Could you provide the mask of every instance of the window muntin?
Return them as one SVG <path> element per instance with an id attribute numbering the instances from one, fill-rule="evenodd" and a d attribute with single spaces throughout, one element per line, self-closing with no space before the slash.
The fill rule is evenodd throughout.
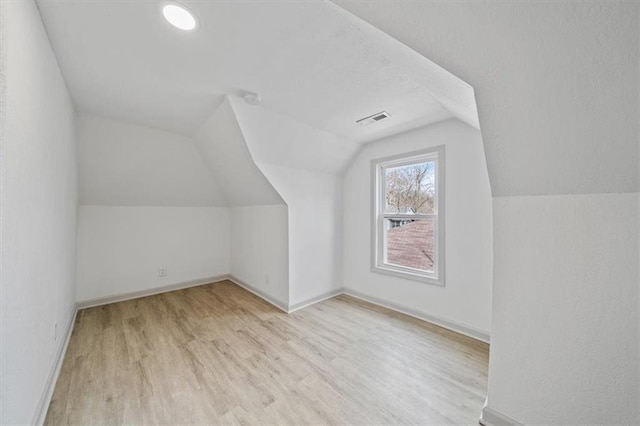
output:
<path id="1" fill-rule="evenodd" d="M 442 165 L 444 156 L 444 146 L 431 149 L 372 161 L 372 171 L 374 186 L 372 268 L 374 271 L 403 277 L 444 286 L 444 249 L 443 192 L 444 186 Z"/>

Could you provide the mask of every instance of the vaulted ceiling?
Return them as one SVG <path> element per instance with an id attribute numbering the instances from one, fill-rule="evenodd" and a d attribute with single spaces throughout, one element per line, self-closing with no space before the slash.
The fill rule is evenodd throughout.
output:
<path id="1" fill-rule="evenodd" d="M 638 88 L 640 84 L 640 25 L 640 9 L 636 1 L 607 2 L 603 1 L 532 1 L 516 2 L 461 0 L 457 1 L 366 1 L 334 0 L 337 4 L 444 67 L 473 86 L 482 123 L 482 133 L 493 196 L 621 192 L 634 192 L 640 190 L 640 176 L 638 138 L 640 131 Z"/>
<path id="2" fill-rule="evenodd" d="M 210 117 L 226 95 L 233 96 L 247 90 L 259 93 L 263 99 L 260 116 L 250 112 L 252 125 L 267 126 L 274 116 L 281 122 L 295 122 L 294 127 L 312 129 L 320 139 L 337 146 L 330 148 L 345 153 L 340 159 L 326 159 L 327 165 L 318 168 L 335 173 L 361 144 L 386 135 L 432 123 L 457 115 L 462 119 L 477 125 L 472 88 L 393 39 L 331 3 L 322 1 L 300 2 L 183 2 L 197 15 L 200 25 L 196 32 L 183 32 L 172 27 L 161 17 L 161 1 L 106 2 L 97 0 L 65 1 L 38 0 L 38 4 L 50 39 L 73 98 L 79 111 L 158 128 L 191 136 Z M 356 120 L 383 110 L 387 111 L 392 118 L 371 126 L 357 126 Z M 275 151 L 288 154 L 282 145 L 297 144 L 296 140 L 283 141 L 273 140 Z M 295 157 L 288 166 L 295 166 L 303 159 Z M 320 149 L 327 149 L 320 140 Z"/>

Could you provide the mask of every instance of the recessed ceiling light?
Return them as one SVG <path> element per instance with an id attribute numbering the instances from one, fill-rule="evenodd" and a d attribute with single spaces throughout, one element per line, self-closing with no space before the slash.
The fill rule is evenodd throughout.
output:
<path id="1" fill-rule="evenodd" d="M 180 4 L 176 3 L 170 3 L 163 6 L 162 11 L 164 18 L 172 25 L 182 30 L 188 31 L 196 29 L 197 25 L 197 21 L 194 15 L 186 8 Z"/>

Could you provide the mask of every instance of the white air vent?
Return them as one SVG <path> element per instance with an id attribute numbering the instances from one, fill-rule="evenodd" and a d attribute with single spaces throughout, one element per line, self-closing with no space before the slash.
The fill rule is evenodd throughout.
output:
<path id="1" fill-rule="evenodd" d="M 368 125 L 385 119 L 389 118 L 390 116 L 387 112 L 383 111 L 361 119 L 356 121 L 356 123 L 362 126 Z"/>

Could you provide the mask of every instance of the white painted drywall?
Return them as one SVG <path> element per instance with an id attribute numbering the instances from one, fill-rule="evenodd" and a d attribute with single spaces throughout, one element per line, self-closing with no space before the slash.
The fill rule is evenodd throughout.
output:
<path id="1" fill-rule="evenodd" d="M 495 256 L 495 287 L 500 290 L 493 294 L 493 322 L 489 382 L 489 407 L 526 424 L 633 424 L 637 418 L 638 345 L 633 336 L 637 336 L 638 312 L 638 194 L 593 194 L 591 195 L 502 197 L 494 198 Z"/>
<path id="2" fill-rule="evenodd" d="M 78 127 L 80 198 L 80 203 L 88 205 L 189 206 L 226 206 L 224 195 L 207 168 L 193 140 L 187 137 L 165 131 L 86 114 L 80 114 Z"/>
<path id="3" fill-rule="evenodd" d="M 47 386 L 54 369 L 57 356 L 63 345 L 67 328 L 74 314 L 75 228 L 77 200 L 75 111 L 40 19 L 35 3 L 31 1 L 4 2 L 0 2 L 0 24 L 1 130 L 0 244 L 2 253 L 0 267 L 0 424 L 29 424 L 38 421 L 39 405 L 45 402 Z"/>
<path id="4" fill-rule="evenodd" d="M 230 271 L 233 276 L 286 307 L 289 301 L 289 273 L 288 220 L 287 205 L 275 205 L 273 206 L 252 206 L 234 207 L 230 209 L 231 225 L 231 264 Z"/>
<path id="5" fill-rule="evenodd" d="M 262 205 L 284 204 L 283 200 L 255 164 L 252 158 L 228 97 L 224 101 L 207 121 L 193 136 L 201 154 L 207 166 L 222 190 L 229 206 Z"/>
<path id="6" fill-rule="evenodd" d="M 638 227 L 637 211 L 620 194 L 640 190 L 639 144 L 640 106 L 640 2 L 355 2 L 336 0 L 342 6 L 370 22 L 471 84 L 476 94 L 493 195 L 501 197 L 494 202 L 495 250 L 494 311 L 488 397 L 489 406 L 523 423 L 640 423 L 640 365 L 634 357 L 640 344 L 637 315 L 638 306 L 629 307 L 629 300 L 638 301 L 638 281 L 630 283 L 638 268 L 638 256 L 631 260 L 635 245 L 627 239 Z M 550 197 L 508 200 L 502 196 L 558 194 L 551 202 L 559 213 L 546 212 Z M 554 265 L 549 272 L 523 254 Z M 627 343 L 615 350 L 626 354 L 613 354 L 607 346 L 623 340 Z M 609 220 L 626 224 L 624 236 Z M 612 193 L 591 198 L 567 194 Z M 546 355 L 537 357 L 520 348 L 531 348 Z M 609 321 L 598 325 L 586 313 Z M 619 306 L 626 318 L 613 312 L 612 306 Z M 513 288 L 531 298 L 513 295 Z"/>
<path id="7" fill-rule="evenodd" d="M 319 129 L 343 136 L 349 145 L 380 130 L 404 125 L 445 112 L 423 84 L 433 73 L 423 72 L 417 82 L 396 57 L 387 55 L 389 45 L 368 36 L 359 25 L 341 15 L 329 2 L 318 1 L 292 2 L 185 1 L 202 24 L 196 32 L 178 32 L 162 18 L 156 1 L 102 2 L 66 2 L 42 0 L 39 3 L 46 26 L 80 110 L 128 120 L 189 134 L 195 131 L 221 101 L 221 95 L 249 90 L 260 93 L 268 108 Z M 394 118 L 372 127 L 357 126 L 354 121 L 387 108 Z M 473 94 L 471 88 L 453 77 L 471 99 Z M 449 74 L 432 63 L 426 70 Z M 413 54 L 412 61 L 430 62 L 419 55 Z M 442 79 L 428 80 L 438 86 Z M 390 45 L 397 49 L 398 42 Z"/>
<path id="8" fill-rule="evenodd" d="M 230 244 L 230 221 L 228 208 L 204 207 L 156 207 L 80 206 L 78 221 L 77 296 L 78 302 L 151 289 L 158 287 L 227 274 L 230 270 L 229 250 Z M 167 277 L 158 277 L 158 270 L 161 266 L 167 269 Z"/>
<path id="9" fill-rule="evenodd" d="M 294 305 L 331 292 L 342 287 L 341 244 L 341 177 L 335 175 L 289 168 L 259 162 L 258 165 L 287 203 L 289 212 L 289 304 Z"/>
<path id="10" fill-rule="evenodd" d="M 360 2 L 336 0 L 337 4 L 366 20 L 473 86 L 476 96 L 492 187 L 494 196 L 517 195 L 622 192 L 637 192 L 640 188 L 638 161 L 640 62 L 640 2 L 569 2 L 555 1 L 493 2 L 466 0 L 451 2 Z"/>
<path id="11" fill-rule="evenodd" d="M 489 335 L 491 318 L 492 252 L 492 209 L 489 182 L 480 134 L 477 130 L 457 120 L 453 119 L 385 139 L 366 145 L 345 174 L 343 186 L 343 201 L 344 287 L 409 309 L 458 324 Z M 445 203 L 445 245 L 446 281 L 445 288 L 377 273 L 371 271 L 371 160 L 414 151 L 437 145 L 445 145 Z"/>
<path id="12" fill-rule="evenodd" d="M 326 132 L 319 131 L 294 119 L 271 111 L 264 107 L 250 107 L 240 100 L 231 98 L 230 102 L 236 115 L 249 151 L 255 163 L 270 183 L 278 192 L 288 206 L 289 284 L 288 298 L 290 307 L 340 288 L 342 280 L 341 264 L 342 260 L 341 225 L 342 221 L 341 202 L 341 177 L 338 173 L 344 170 L 349 160 L 357 151 L 357 147 Z"/>
<path id="13" fill-rule="evenodd" d="M 311 126 L 284 115 L 272 111 L 265 106 L 258 107 L 249 105 L 239 98 L 228 98 L 235 113 L 250 152 L 255 161 L 293 168 L 336 174 L 342 172 L 359 149 L 359 145 L 337 137 L 329 132 L 318 130 Z"/>

